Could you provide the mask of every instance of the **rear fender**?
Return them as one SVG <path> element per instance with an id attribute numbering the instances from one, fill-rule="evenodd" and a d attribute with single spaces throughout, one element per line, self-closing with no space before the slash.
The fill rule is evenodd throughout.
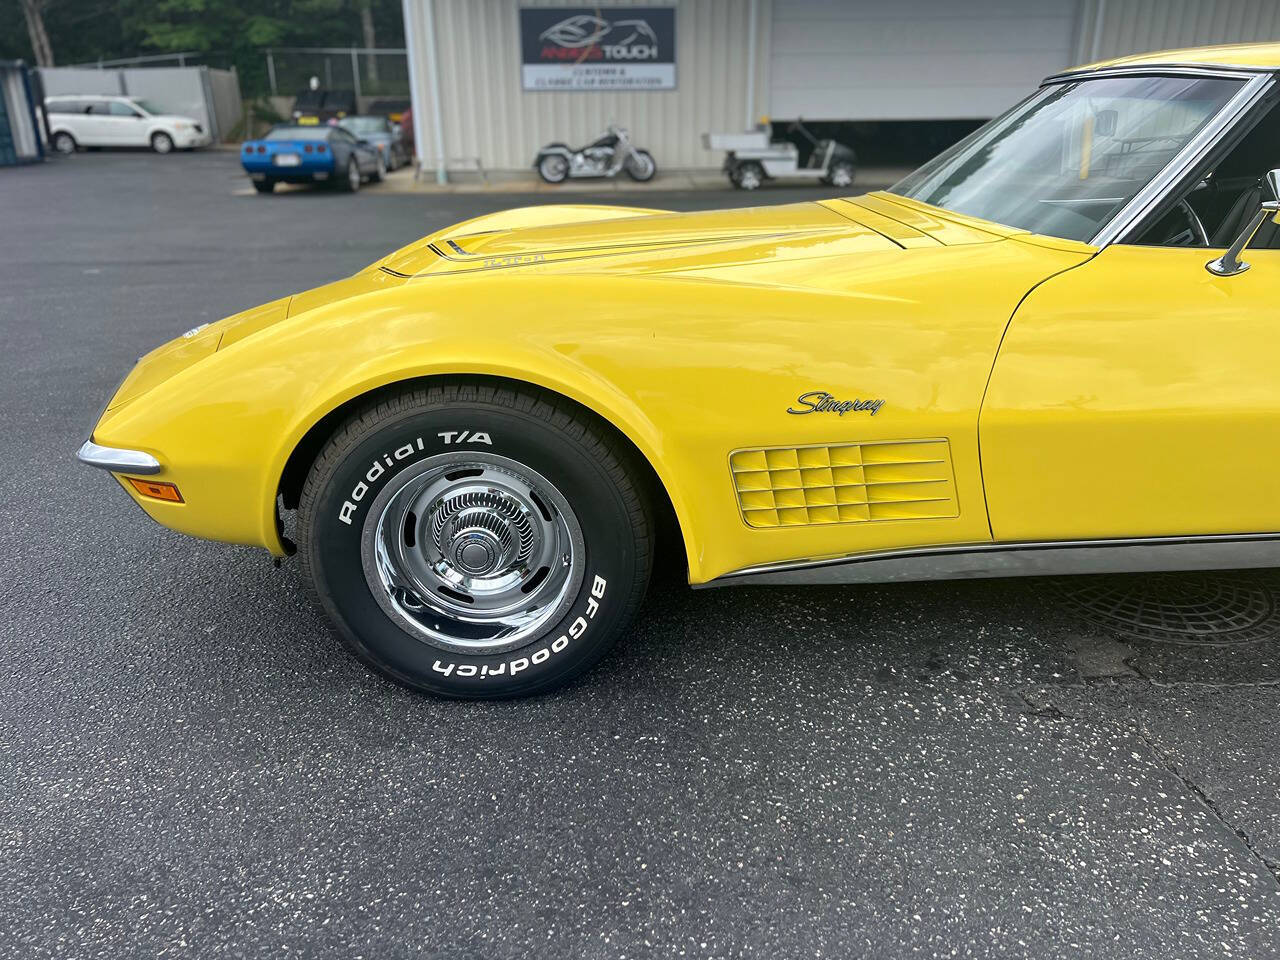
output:
<path id="1" fill-rule="evenodd" d="M 560 155 L 567 159 L 571 159 L 574 153 L 567 145 L 559 143 L 553 144 L 549 144 L 540 149 L 535 159 L 533 166 L 536 168 L 546 156 L 553 155 Z"/>

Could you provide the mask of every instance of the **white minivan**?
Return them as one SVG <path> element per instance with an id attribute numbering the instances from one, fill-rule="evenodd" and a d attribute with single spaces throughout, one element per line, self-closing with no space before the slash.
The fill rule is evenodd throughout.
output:
<path id="1" fill-rule="evenodd" d="M 45 107 L 49 123 L 51 148 L 60 153 L 70 154 L 80 147 L 149 147 L 158 153 L 168 153 L 175 149 L 187 149 L 210 144 L 211 137 L 196 120 L 189 117 L 167 114 L 143 99 L 119 96 L 91 95 L 58 95 L 45 98 Z"/>

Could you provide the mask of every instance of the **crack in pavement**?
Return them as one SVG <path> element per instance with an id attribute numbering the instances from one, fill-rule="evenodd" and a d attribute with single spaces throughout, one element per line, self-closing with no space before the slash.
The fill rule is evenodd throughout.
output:
<path id="1" fill-rule="evenodd" d="M 1280 688 L 1280 679 L 1274 680 L 1242 681 L 1197 681 L 1193 680 L 1181 681 L 1163 681 L 1144 676 L 1143 679 L 1153 687 L 1172 690 L 1189 688 L 1217 690 Z"/>
<path id="2" fill-rule="evenodd" d="M 1246 850 L 1249 857 L 1269 874 L 1276 890 L 1280 892 L 1280 862 L 1273 861 L 1258 850 L 1246 831 L 1234 825 L 1206 790 L 1181 768 L 1170 752 L 1161 747 L 1140 715 L 1135 712 L 1132 716 L 1135 731 L 1163 768 L 1180 782 L 1183 786 L 1218 823 L 1236 837 Z M 1028 690 L 1018 690 L 1018 696 L 1029 709 L 1026 715 L 1055 720 L 1071 720 L 1088 723 L 1088 718 L 1066 713 L 1050 701 L 1038 702 Z M 1172 688 L 1186 684 L 1156 684 L 1135 665 L 1126 662 L 1126 666 L 1133 670 L 1137 677 L 1108 678 L 1104 680 L 1085 680 L 1077 686 L 1083 688 L 1098 687 L 1104 682 L 1114 686 L 1125 686 L 1140 683 L 1153 687 Z M 1209 687 L 1264 686 L 1280 686 L 1276 683 L 1260 682 L 1240 684 L 1200 684 Z"/>
<path id="3" fill-rule="evenodd" d="M 1057 720 L 1082 720 L 1083 718 L 1068 714 L 1051 702 L 1041 703 L 1035 702 L 1026 690 L 1018 690 L 1018 696 L 1030 710 L 1024 711 L 1024 715 Z"/>
<path id="4" fill-rule="evenodd" d="M 1278 891 L 1280 889 L 1280 864 L 1271 860 L 1256 849 L 1247 833 L 1232 824 L 1205 790 L 1189 776 L 1184 774 L 1176 762 L 1168 752 L 1161 748 L 1143 721 L 1139 720 L 1136 726 L 1136 731 L 1165 769 L 1182 783 L 1200 802 L 1205 809 L 1224 827 L 1233 833 L 1243 845 L 1252 859 L 1265 869 L 1271 877 Z"/>

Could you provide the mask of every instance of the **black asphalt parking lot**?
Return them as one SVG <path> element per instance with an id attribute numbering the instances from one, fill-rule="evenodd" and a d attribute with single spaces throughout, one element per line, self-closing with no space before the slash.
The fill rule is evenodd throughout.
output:
<path id="1" fill-rule="evenodd" d="M 1280 805 L 1274 719 L 1280 692 L 1280 579 L 1271 574 L 1121 578 L 1089 583 L 1035 580 L 838 588 L 689 590 L 665 575 L 630 638 L 596 670 L 559 694 L 506 704 L 437 702 L 373 677 L 345 651 L 308 599 L 295 562 L 276 569 L 262 552 L 187 539 L 148 522 L 107 476 L 75 465 L 73 455 L 110 390 L 140 353 L 192 326 L 348 274 L 427 231 L 480 213 L 556 196 L 295 192 L 245 197 L 235 155 L 95 153 L 0 173 L 0 335 L 3 339 L 0 534 L 0 957 L 405 957 L 486 958 L 800 957 L 1257 958 L 1280 954 Z M 1147 609 L 1245 609 L 1251 628 L 1173 642 L 1127 638 L 1078 606 L 1085 597 L 1144 599 Z M 609 194 L 599 200 L 691 209 L 737 203 L 742 194 Z M 815 198 L 813 191 L 767 190 L 752 203 Z"/>

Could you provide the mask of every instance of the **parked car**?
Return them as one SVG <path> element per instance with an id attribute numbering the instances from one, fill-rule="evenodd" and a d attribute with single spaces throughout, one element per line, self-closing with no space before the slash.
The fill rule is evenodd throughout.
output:
<path id="1" fill-rule="evenodd" d="M 277 183 L 331 183 L 350 192 L 358 191 L 365 180 L 380 182 L 387 169 L 383 154 L 367 140 L 360 139 L 339 126 L 310 126 L 276 125 L 262 139 L 244 142 L 241 149 L 241 163 L 259 193 L 271 193 Z"/>
<path id="2" fill-rule="evenodd" d="M 358 112 L 356 97 L 352 90 L 339 90 L 311 89 L 300 92 L 296 97 L 291 114 L 293 120 L 300 125 L 313 125 L 341 119 Z"/>
<path id="3" fill-rule="evenodd" d="M 168 113 L 145 99 L 121 96 L 93 95 L 58 95 L 45 98 L 45 109 L 48 117 L 50 145 L 57 153 L 70 154 L 83 147 L 149 147 L 157 153 L 166 154 L 176 149 L 190 149 L 210 144 L 212 138 L 198 121 L 190 117 Z"/>
<path id="4" fill-rule="evenodd" d="M 452 697 L 516 696 L 551 689 L 600 661 L 638 610 L 654 562 L 681 564 L 693 586 L 822 583 L 1280 566 L 1280 512 L 1274 443 L 1280 434 L 1280 227 L 1269 221 L 1280 209 L 1280 43 L 1139 56 L 1053 75 L 1030 97 L 885 192 L 815 202 L 691 213 L 571 204 L 494 212 L 430 234 L 345 279 L 195 329 L 144 357 L 114 395 L 79 457 L 110 472 L 151 518 L 187 534 L 299 555 L 320 604 L 358 657 L 402 683 Z M 683 550 L 655 554 L 665 535 Z"/>
<path id="5" fill-rule="evenodd" d="M 367 114 L 386 116 L 395 125 L 401 124 L 403 116 L 411 107 L 411 101 L 407 98 L 378 98 L 368 104 Z"/>
<path id="6" fill-rule="evenodd" d="M 360 139 L 366 140 L 381 152 L 388 170 L 396 170 L 410 159 L 403 140 L 394 124 L 386 116 L 370 115 L 356 115 L 337 121 L 338 125 Z"/>

